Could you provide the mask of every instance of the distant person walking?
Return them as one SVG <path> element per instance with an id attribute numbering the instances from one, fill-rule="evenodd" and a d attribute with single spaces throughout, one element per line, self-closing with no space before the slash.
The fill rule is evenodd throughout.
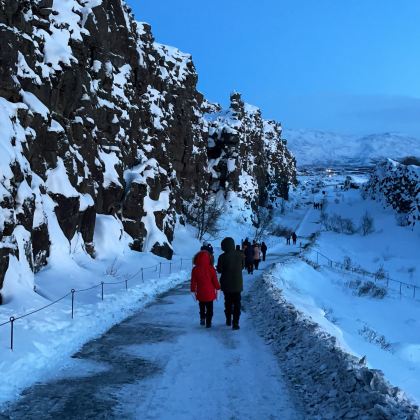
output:
<path id="1" fill-rule="evenodd" d="M 286 244 L 289 245 L 290 245 L 291 241 L 291 237 L 290 233 L 287 233 L 286 240 Z"/>
<path id="2" fill-rule="evenodd" d="M 293 245 L 296 245 L 297 240 L 297 236 L 295 232 L 293 232 L 291 236 L 293 241 Z"/>
<path id="3" fill-rule="evenodd" d="M 253 245 L 254 257 L 254 266 L 257 271 L 258 269 L 261 257 L 260 254 L 260 248 L 258 244 L 257 243 Z"/>
<path id="4" fill-rule="evenodd" d="M 200 325 L 206 325 L 206 328 L 210 328 L 212 323 L 213 311 L 213 302 L 217 296 L 217 290 L 220 290 L 220 285 L 217 278 L 217 274 L 212 262 L 212 256 L 207 250 L 200 251 L 195 257 L 193 261 L 195 266 L 192 271 L 191 278 L 191 291 L 195 296 L 199 303 Z"/>
<path id="5" fill-rule="evenodd" d="M 243 280 L 242 276 L 243 262 L 243 256 L 241 251 L 236 250 L 234 240 L 230 237 L 225 237 L 221 243 L 221 248 L 224 252 L 218 257 L 217 270 L 221 275 L 220 279 L 221 289 L 224 293 L 225 305 L 226 325 L 230 326 L 231 324 L 233 330 L 238 330 L 241 308 L 241 293 L 243 289 Z"/>
<path id="6" fill-rule="evenodd" d="M 245 258 L 245 265 L 247 269 L 248 274 L 253 274 L 254 260 L 254 251 L 251 245 L 249 244 L 247 245 L 246 245 L 244 250 Z"/>
<path id="7" fill-rule="evenodd" d="M 267 246 L 264 241 L 263 241 L 261 245 L 262 260 L 265 262 L 266 258 L 267 248 Z"/>

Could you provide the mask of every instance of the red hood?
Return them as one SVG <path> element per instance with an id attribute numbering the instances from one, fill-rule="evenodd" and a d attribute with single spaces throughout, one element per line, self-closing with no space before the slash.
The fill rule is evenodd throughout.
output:
<path id="1" fill-rule="evenodd" d="M 207 266 L 211 265 L 211 257 L 209 252 L 205 251 L 202 251 L 197 254 L 197 255 L 194 262 L 196 266 Z"/>

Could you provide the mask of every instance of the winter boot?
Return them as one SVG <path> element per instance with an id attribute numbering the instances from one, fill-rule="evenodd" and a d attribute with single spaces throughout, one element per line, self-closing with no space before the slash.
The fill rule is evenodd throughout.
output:
<path id="1" fill-rule="evenodd" d="M 204 326 L 205 324 L 205 320 L 206 319 L 202 318 L 200 320 L 200 325 Z"/>
<path id="2" fill-rule="evenodd" d="M 233 324 L 232 329 L 233 330 L 239 330 L 240 329 L 239 324 Z"/>
<path id="3" fill-rule="evenodd" d="M 211 321 L 207 321 L 206 324 L 206 328 L 211 328 L 212 324 Z"/>

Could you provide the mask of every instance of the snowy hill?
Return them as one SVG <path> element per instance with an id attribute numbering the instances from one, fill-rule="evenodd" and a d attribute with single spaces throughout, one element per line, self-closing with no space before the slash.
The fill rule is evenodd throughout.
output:
<path id="1" fill-rule="evenodd" d="M 374 134 L 361 137 L 340 134 L 313 130 L 300 130 L 284 129 L 283 136 L 288 142 L 288 146 L 296 158 L 299 166 L 309 166 L 313 165 L 320 166 L 352 165 L 359 166 L 371 165 L 376 161 L 386 158 L 399 159 L 408 156 L 420 156 L 420 139 L 415 138 L 395 133 Z"/>

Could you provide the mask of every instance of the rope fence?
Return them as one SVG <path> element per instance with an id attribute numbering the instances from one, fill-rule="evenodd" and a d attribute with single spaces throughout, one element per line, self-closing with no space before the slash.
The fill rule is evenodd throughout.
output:
<path id="1" fill-rule="evenodd" d="M 390 278 L 388 273 L 380 270 L 374 273 L 367 270 L 361 267 L 351 265 L 351 263 L 345 263 L 333 260 L 318 250 L 311 250 L 315 254 L 313 258 L 306 256 L 305 257 L 318 266 L 323 266 L 331 269 L 334 268 L 347 272 L 354 273 L 366 277 L 372 278 L 375 282 L 383 282 L 387 289 L 393 290 L 398 292 L 400 297 L 410 297 L 414 299 L 420 296 L 419 292 L 420 286 L 413 284 Z M 405 291 L 410 291 L 409 295 L 402 293 Z M 394 284 L 396 285 L 396 289 L 390 286 Z M 301 257 L 303 256 L 302 249 L 301 251 Z"/>
<path id="2" fill-rule="evenodd" d="M 159 279 L 163 275 L 169 275 L 173 273 L 176 265 L 179 264 L 179 271 L 183 270 L 183 267 L 187 268 L 186 262 L 193 260 L 182 258 L 179 261 L 161 262 L 155 265 L 147 267 L 141 267 L 136 273 L 129 275 L 118 276 L 108 273 L 104 274 L 108 276 L 114 276 L 118 278 L 124 277 L 121 280 L 109 282 L 102 281 L 99 283 L 83 289 L 76 289 L 72 288 L 68 293 L 42 307 L 33 310 L 24 314 L 16 316 L 10 316 L 8 320 L 0 323 L 0 328 L 10 324 L 10 350 L 14 350 L 14 338 L 15 322 L 24 318 L 28 317 L 44 310 L 58 303 L 71 296 L 71 318 L 74 319 L 75 311 L 75 300 L 76 294 L 86 292 L 100 288 L 101 300 L 104 301 L 105 286 L 117 285 L 124 284 L 127 291 L 128 291 L 128 283 L 139 276 L 142 282 L 145 280 L 145 271 L 150 269 L 149 273 L 152 272 L 158 273 Z M 34 292 L 37 293 L 36 286 L 34 286 Z M 164 267 L 168 267 L 167 271 Z"/>

